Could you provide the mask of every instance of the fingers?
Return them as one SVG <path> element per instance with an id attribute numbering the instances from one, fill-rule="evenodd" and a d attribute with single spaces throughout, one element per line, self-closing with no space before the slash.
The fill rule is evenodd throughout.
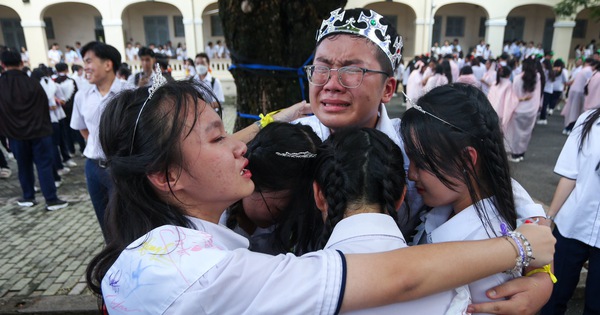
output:
<path id="1" fill-rule="evenodd" d="M 546 274 L 539 273 L 529 277 L 522 277 L 511 280 L 486 292 L 487 296 L 491 299 L 500 299 L 499 301 L 476 304 L 469 305 L 468 311 L 472 313 L 510 314 L 535 314 L 548 300 L 552 291 L 552 283 Z"/>

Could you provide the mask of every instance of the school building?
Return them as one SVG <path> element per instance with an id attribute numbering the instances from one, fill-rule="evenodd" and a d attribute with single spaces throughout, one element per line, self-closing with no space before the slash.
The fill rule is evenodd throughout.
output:
<path id="1" fill-rule="evenodd" d="M 163 44 L 170 40 L 175 47 L 178 43 L 186 43 L 188 57 L 204 50 L 207 41 L 225 40 L 218 13 L 218 3 L 214 0 L 116 0 L 90 1 L 64 0 L 0 0 L 0 44 L 18 49 L 24 47 L 28 48 L 32 65 L 47 62 L 47 52 L 52 43 L 58 43 L 61 49 L 78 41 L 84 44 L 92 40 L 100 40 L 117 48 L 125 59 L 125 43 L 130 40 L 146 45 L 150 43 Z M 593 39 L 599 40 L 600 34 L 600 23 L 590 18 L 590 10 L 581 8 L 574 16 L 565 17 L 557 16 L 553 8 L 560 0 L 505 0 L 501 1 L 481 0 L 387 0 L 383 1 L 363 0 L 349 0 L 345 8 L 363 7 L 375 10 L 391 19 L 404 39 L 404 55 L 409 58 L 415 55 L 429 52 L 432 42 L 457 39 L 465 52 L 483 40 L 489 43 L 493 54 L 500 55 L 504 40 L 518 39 L 542 44 L 544 49 L 554 51 L 556 58 L 570 59 L 574 57 L 573 49 L 577 44 L 586 45 Z M 225 75 L 227 63 L 217 65 Z"/>

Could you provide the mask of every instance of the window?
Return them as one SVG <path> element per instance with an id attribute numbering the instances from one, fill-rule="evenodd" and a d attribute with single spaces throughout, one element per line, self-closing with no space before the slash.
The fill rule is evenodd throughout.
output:
<path id="1" fill-rule="evenodd" d="M 464 37 L 465 18 L 463 17 L 449 16 L 446 19 L 446 31 L 445 36 L 450 37 Z"/>
<path id="2" fill-rule="evenodd" d="M 486 24 L 487 18 L 485 17 L 481 17 L 480 20 L 479 31 L 479 35 L 477 35 L 481 38 L 485 38 L 486 28 L 485 22 Z"/>
<path id="3" fill-rule="evenodd" d="M 55 36 L 53 26 L 52 19 L 48 17 L 45 17 L 43 20 L 45 24 L 45 30 L 47 39 L 55 39 Z"/>
<path id="4" fill-rule="evenodd" d="M 214 14 L 210 16 L 211 26 L 211 36 L 215 37 L 216 36 L 224 36 L 224 34 L 220 18 L 218 14 Z"/>
<path id="5" fill-rule="evenodd" d="M 103 30 L 102 17 L 100 16 L 94 16 L 95 31 L 96 30 Z"/>
<path id="6" fill-rule="evenodd" d="M 185 37 L 185 32 L 183 22 L 183 17 L 181 16 L 173 16 L 174 30 L 174 36 L 177 37 Z"/>
<path id="7" fill-rule="evenodd" d="M 577 19 L 575 21 L 576 24 L 573 30 L 573 38 L 586 38 L 587 26 L 587 20 Z"/>

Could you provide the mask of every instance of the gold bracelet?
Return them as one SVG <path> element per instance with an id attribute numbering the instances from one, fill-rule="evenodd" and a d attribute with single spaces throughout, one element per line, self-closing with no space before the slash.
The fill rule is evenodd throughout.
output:
<path id="1" fill-rule="evenodd" d="M 534 269 L 528 272 L 525 276 L 530 276 L 537 273 L 545 273 L 549 274 L 550 277 L 552 282 L 556 284 L 557 280 L 556 276 L 552 273 L 550 264 L 549 264 L 542 267 Z"/>

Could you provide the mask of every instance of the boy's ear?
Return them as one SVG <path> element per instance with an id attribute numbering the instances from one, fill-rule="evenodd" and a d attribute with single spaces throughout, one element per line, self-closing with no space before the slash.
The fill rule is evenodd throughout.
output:
<path id="1" fill-rule="evenodd" d="M 317 207 L 321 212 L 323 217 L 324 222 L 327 218 L 328 206 L 326 199 L 320 186 L 316 181 L 313 181 L 313 191 L 315 203 Z"/>

